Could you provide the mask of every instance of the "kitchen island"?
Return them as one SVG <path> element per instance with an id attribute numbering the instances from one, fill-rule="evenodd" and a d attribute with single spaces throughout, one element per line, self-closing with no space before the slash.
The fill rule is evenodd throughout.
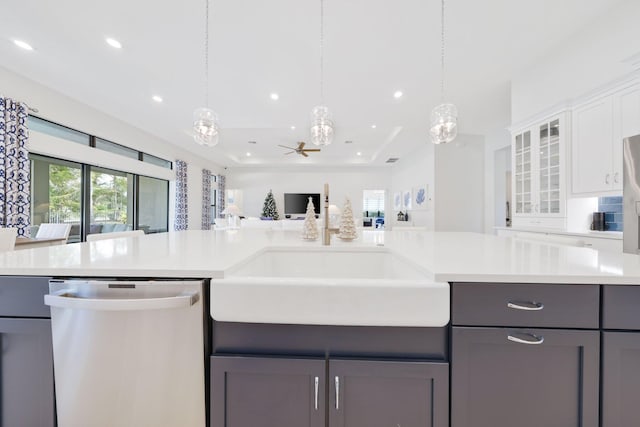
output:
<path id="1" fill-rule="evenodd" d="M 254 420 L 274 416 L 279 426 L 369 426 L 385 425 L 456 426 L 619 426 L 638 425 L 634 402 L 626 397 L 640 392 L 640 361 L 636 357 L 640 343 L 640 322 L 636 313 L 640 297 L 640 268 L 639 256 L 470 233 L 437 233 L 406 231 L 366 231 L 354 242 L 333 241 L 330 247 L 300 240 L 297 232 L 232 229 L 228 231 L 189 231 L 20 251 L 0 255 L 3 276 L 20 276 L 22 280 L 56 277 L 157 278 L 211 278 L 211 287 L 249 259 L 268 249 L 331 251 L 386 251 L 397 254 L 423 269 L 426 280 L 451 284 L 450 324 L 438 327 L 384 326 L 384 316 L 375 326 L 282 324 L 251 323 L 249 315 L 243 322 L 213 321 L 210 347 L 212 426 L 243 427 Z M 13 304 L 18 304 L 19 293 L 12 294 Z M 392 325 L 393 311 L 384 312 Z M 290 402 L 280 396 L 296 396 Z"/>

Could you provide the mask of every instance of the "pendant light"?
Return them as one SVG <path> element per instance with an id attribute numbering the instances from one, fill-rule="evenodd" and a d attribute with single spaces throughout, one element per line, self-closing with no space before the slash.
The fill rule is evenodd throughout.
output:
<path id="1" fill-rule="evenodd" d="M 312 122 L 310 130 L 310 139 L 312 143 L 318 146 L 327 145 L 331 144 L 334 134 L 334 126 L 328 109 L 324 104 L 324 58 L 323 54 L 324 46 L 324 0 L 320 0 L 320 105 L 314 107 L 311 114 Z"/>
<path id="2" fill-rule="evenodd" d="M 441 0 L 441 104 L 437 106 L 432 110 L 431 117 L 431 123 L 430 132 L 433 144 L 447 143 L 453 141 L 457 135 L 457 108 L 452 104 L 444 102 L 445 96 L 445 88 L 444 84 L 445 72 L 445 0 Z"/>
<path id="3" fill-rule="evenodd" d="M 218 118 L 216 113 L 208 107 L 208 94 L 209 88 L 208 84 L 209 76 L 208 64 L 209 54 L 209 0 L 205 0 L 205 17 L 204 68 L 205 72 L 204 81 L 205 106 L 195 110 L 193 116 L 193 124 L 194 138 L 195 142 L 201 145 L 212 147 L 218 144 L 219 136 Z"/>

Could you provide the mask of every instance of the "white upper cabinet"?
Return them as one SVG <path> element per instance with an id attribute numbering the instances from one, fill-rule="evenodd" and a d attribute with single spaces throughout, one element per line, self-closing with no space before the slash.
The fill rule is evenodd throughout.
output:
<path id="1" fill-rule="evenodd" d="M 565 114 L 543 121 L 514 133 L 512 144 L 512 162 L 514 169 L 512 176 L 512 199 L 514 203 L 514 225 L 529 226 L 559 227 L 563 225 L 562 221 L 545 221 L 544 218 L 561 218 L 565 216 L 565 166 Z"/>
<path id="2" fill-rule="evenodd" d="M 621 175 L 614 177 L 613 166 L 613 142 L 612 138 L 613 124 L 613 105 L 611 97 L 606 97 L 575 108 L 573 112 L 572 159 L 572 192 L 576 194 L 608 191 L 613 189 L 612 184 L 615 178 L 620 181 Z"/>
<path id="3" fill-rule="evenodd" d="M 611 94 L 577 106 L 573 110 L 573 131 L 571 149 L 572 180 L 571 193 L 577 195 L 596 195 L 619 194 L 622 190 L 622 140 L 629 136 L 640 134 L 640 84 L 633 84 Z"/>

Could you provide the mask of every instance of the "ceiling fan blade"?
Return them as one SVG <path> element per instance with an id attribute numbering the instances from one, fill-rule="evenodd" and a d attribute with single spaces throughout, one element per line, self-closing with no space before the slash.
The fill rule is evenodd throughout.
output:
<path id="1" fill-rule="evenodd" d="M 308 154 L 305 153 L 307 152 L 301 151 L 301 154 L 305 157 L 309 157 Z"/>
<path id="2" fill-rule="evenodd" d="M 294 150 L 295 152 L 296 148 L 295 148 L 282 145 L 278 145 L 278 146 L 292 150 Z"/>
<path id="3" fill-rule="evenodd" d="M 298 143 L 298 149 L 303 149 L 305 145 L 305 142 L 301 142 L 303 141 L 299 142 Z"/>
<path id="4" fill-rule="evenodd" d="M 286 155 L 290 154 L 295 153 L 295 151 L 292 151 L 284 153 Z"/>
<path id="5" fill-rule="evenodd" d="M 320 149 L 304 149 L 300 151 L 307 152 L 319 152 L 322 150 Z"/>

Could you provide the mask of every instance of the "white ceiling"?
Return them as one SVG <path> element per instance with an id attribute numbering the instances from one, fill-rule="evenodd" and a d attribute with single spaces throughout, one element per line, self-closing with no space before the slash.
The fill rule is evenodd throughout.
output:
<path id="1" fill-rule="evenodd" d="M 382 164 L 388 157 L 405 155 L 418 145 L 428 143 L 429 112 L 440 100 L 440 0 L 325 0 L 325 102 L 333 114 L 336 130 L 335 143 L 306 159 L 296 155 L 284 156 L 279 144 L 294 146 L 297 140 L 307 141 L 311 108 L 319 102 L 319 0 L 211 0 L 210 47 L 210 106 L 219 114 L 222 131 L 219 146 L 206 150 L 196 149 L 188 134 L 194 109 L 204 104 L 204 0 L 160 1 L 19 0 L 0 5 L 0 65 L 43 84 L 165 140 L 182 146 L 225 166 L 306 163 L 329 165 Z M 509 82 L 514 73 L 548 54 L 552 48 L 620 2 L 612 0 L 448 0 L 447 5 L 447 100 L 458 105 L 460 133 L 483 134 L 509 125 Z M 12 38 L 27 41 L 37 49 L 30 53 L 13 46 Z M 123 49 L 117 51 L 105 44 L 107 35 L 122 41 Z M 155 93 L 165 98 L 161 105 L 150 100 Z M 397 101 L 392 95 L 400 89 L 405 95 Z M 279 101 L 269 99 L 272 92 L 279 93 Z"/>

